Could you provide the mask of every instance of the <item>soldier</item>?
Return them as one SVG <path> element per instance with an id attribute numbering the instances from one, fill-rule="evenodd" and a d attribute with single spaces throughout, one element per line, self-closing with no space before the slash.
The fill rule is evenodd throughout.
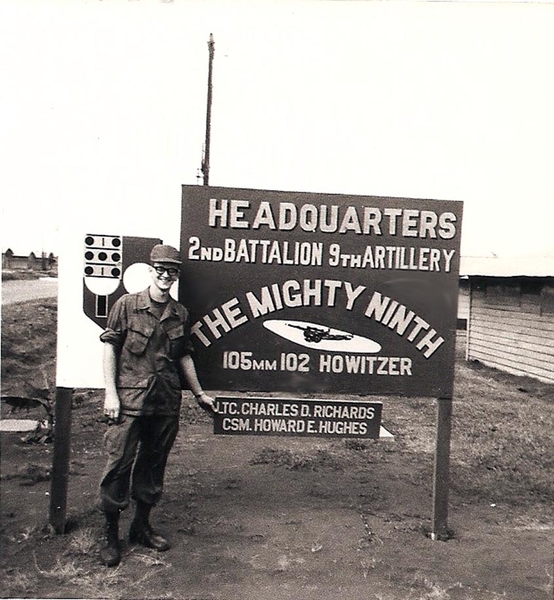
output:
<path id="1" fill-rule="evenodd" d="M 100 506 L 106 518 L 106 544 L 100 551 L 101 562 L 107 566 L 114 566 L 120 563 L 119 514 L 128 506 L 131 495 L 136 504 L 136 513 L 129 530 L 129 541 L 160 551 L 169 550 L 169 542 L 152 528 L 149 518 L 151 509 L 159 502 L 162 492 L 166 462 L 179 428 L 182 383 L 186 383 L 202 408 L 213 414 L 215 410 L 214 400 L 203 392 L 192 357 L 189 314 L 186 308 L 170 296 L 170 289 L 179 276 L 181 263 L 178 250 L 168 245 L 156 245 L 151 252 L 149 269 L 151 280 L 149 287 L 141 292 L 125 295 L 116 302 L 108 318 L 107 326 L 100 338 L 104 344 L 103 364 L 105 381 L 104 414 L 109 424 L 105 437 L 108 459 L 100 485 Z"/>

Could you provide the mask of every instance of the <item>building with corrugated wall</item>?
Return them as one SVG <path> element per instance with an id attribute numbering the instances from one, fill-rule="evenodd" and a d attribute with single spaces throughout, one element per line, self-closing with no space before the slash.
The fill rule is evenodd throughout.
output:
<path id="1" fill-rule="evenodd" d="M 508 259 L 493 258 L 489 259 L 463 259 L 460 273 L 467 276 L 470 281 L 466 357 L 470 361 L 476 360 L 486 365 L 517 375 L 530 376 L 545 382 L 554 383 L 554 258 L 536 258 Z"/>
<path id="2" fill-rule="evenodd" d="M 459 281 L 458 307 L 457 316 L 457 329 L 466 330 L 469 317 L 469 279 L 466 277 L 462 277 Z"/>

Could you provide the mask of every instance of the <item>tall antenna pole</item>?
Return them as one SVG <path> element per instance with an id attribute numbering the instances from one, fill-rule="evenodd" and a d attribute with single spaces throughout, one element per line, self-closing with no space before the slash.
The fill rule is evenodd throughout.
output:
<path id="1" fill-rule="evenodd" d="M 211 123 L 212 88 L 213 61 L 214 55 L 214 42 L 213 35 L 210 34 L 208 45 L 209 51 L 208 85 L 207 98 L 206 125 L 206 133 L 203 159 L 201 169 L 203 176 L 203 185 L 208 186 L 209 184 L 210 156 Z"/>

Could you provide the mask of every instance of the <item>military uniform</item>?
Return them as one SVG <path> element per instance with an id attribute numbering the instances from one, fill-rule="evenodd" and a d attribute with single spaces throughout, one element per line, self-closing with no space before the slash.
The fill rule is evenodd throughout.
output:
<path id="1" fill-rule="evenodd" d="M 129 505 L 130 495 L 136 500 L 136 512 L 129 530 L 129 542 L 161 551 L 169 550 L 171 544 L 150 525 L 150 510 L 161 498 L 167 459 L 178 432 L 181 400 L 181 377 L 185 380 L 201 407 L 213 414 L 216 410 L 214 399 L 203 392 L 191 357 L 190 320 L 187 309 L 170 297 L 170 288 L 178 280 L 181 262 L 179 251 L 171 246 L 157 244 L 151 250 L 149 272 L 152 282 L 147 290 L 121 297 L 110 312 L 106 328 L 100 337 L 104 344 L 104 370 L 106 386 L 104 414 L 110 424 L 104 438 L 108 459 L 100 485 L 100 505 L 105 517 L 106 544 L 99 552 L 102 564 L 112 567 L 120 563 L 119 514 Z"/>
<path id="2" fill-rule="evenodd" d="M 105 435 L 105 446 L 108 453 L 108 461 L 100 484 L 100 505 L 105 512 L 120 511 L 128 507 L 130 484 L 133 498 L 153 506 L 161 497 L 166 462 L 179 428 L 178 420 L 181 402 L 181 374 L 179 368 L 179 359 L 193 351 L 190 336 L 190 321 L 187 309 L 171 297 L 166 305 L 153 302 L 147 289 L 139 293 L 125 295 L 117 301 L 110 313 L 105 331 L 100 336 L 101 341 L 114 345 L 118 356 L 116 381 L 121 407 L 119 422 L 110 426 Z"/>

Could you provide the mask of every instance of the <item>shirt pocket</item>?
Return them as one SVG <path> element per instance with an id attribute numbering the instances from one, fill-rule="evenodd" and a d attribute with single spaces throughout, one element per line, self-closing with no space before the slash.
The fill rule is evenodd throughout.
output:
<path id="1" fill-rule="evenodd" d="M 120 375 L 118 382 L 118 393 L 121 404 L 122 410 L 132 413 L 142 413 L 145 407 L 146 399 L 150 396 L 155 385 L 155 378 L 151 377 L 139 379 L 135 373 L 124 373 Z"/>
<path id="2" fill-rule="evenodd" d="M 183 325 L 177 325 L 166 331 L 167 335 L 169 339 L 170 345 L 170 355 L 172 359 L 177 359 L 183 356 L 186 347 L 186 343 L 185 330 Z"/>
<path id="3" fill-rule="evenodd" d="M 138 355 L 143 354 L 154 331 L 154 327 L 148 324 L 136 323 L 130 323 L 125 344 L 126 349 L 133 354 Z"/>

